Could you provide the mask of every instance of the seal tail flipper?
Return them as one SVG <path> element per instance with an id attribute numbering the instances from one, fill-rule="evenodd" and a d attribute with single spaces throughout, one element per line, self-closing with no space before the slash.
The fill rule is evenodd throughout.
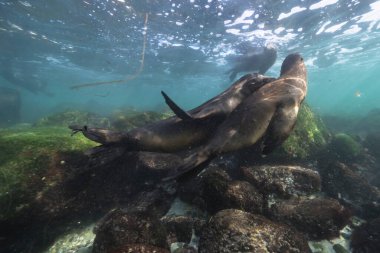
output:
<path id="1" fill-rule="evenodd" d="M 197 173 L 207 165 L 214 157 L 213 155 L 209 155 L 203 152 L 196 152 L 184 159 L 184 163 L 179 167 L 170 172 L 169 172 L 168 176 L 163 179 L 163 181 L 168 181 L 176 179 L 183 179 L 183 178 L 194 174 L 194 172 Z"/>
<path id="2" fill-rule="evenodd" d="M 177 116 L 183 120 L 193 120 L 192 116 L 178 106 L 164 91 L 161 91 L 161 95 L 162 94 L 164 98 L 166 103 L 175 114 Z"/>

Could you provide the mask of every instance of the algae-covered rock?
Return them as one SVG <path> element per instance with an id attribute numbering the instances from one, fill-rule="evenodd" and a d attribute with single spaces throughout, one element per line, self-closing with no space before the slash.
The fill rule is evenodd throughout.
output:
<path id="1" fill-rule="evenodd" d="M 138 111 L 134 109 L 129 108 L 129 109 L 120 110 L 114 113 L 111 117 L 111 124 L 113 128 L 120 130 L 128 130 L 153 122 L 165 119 L 173 115 L 172 113 L 164 112 L 164 113 L 153 111 Z"/>
<path id="2" fill-rule="evenodd" d="M 363 150 L 362 146 L 353 138 L 349 135 L 344 133 L 339 133 L 335 135 L 334 135 L 332 140 L 330 144 L 329 145 L 329 149 L 332 155 L 335 155 L 341 161 L 351 161 L 355 159 L 362 154 Z"/>
<path id="3" fill-rule="evenodd" d="M 32 200 L 36 198 L 39 192 L 52 186 L 62 177 L 61 168 L 65 166 L 64 153 L 77 152 L 81 153 L 96 144 L 82 136 L 71 138 L 69 129 L 61 127 L 21 127 L 17 128 L 0 129 L 0 221 L 5 220 L 14 216 L 27 207 Z"/>
<path id="4" fill-rule="evenodd" d="M 108 128 L 110 127 L 110 123 L 108 119 L 96 114 L 90 112 L 76 111 L 64 111 L 44 117 L 39 120 L 34 124 L 37 126 L 61 126 L 66 127 L 70 125 L 90 125 L 93 127 L 101 127 Z"/>
<path id="5" fill-rule="evenodd" d="M 287 197 L 294 195 L 306 195 L 318 192 L 321 187 L 321 180 L 318 172 L 298 166 L 276 165 L 278 166 L 260 165 L 262 166 L 241 167 L 242 174 L 247 181 L 258 187 L 260 191 L 266 194 L 276 194 L 280 196 Z"/>
<path id="6" fill-rule="evenodd" d="M 296 228 L 310 239 L 315 239 L 319 240 L 324 239 L 331 239 L 338 236 L 341 229 L 348 224 L 351 215 L 349 211 L 341 205 L 338 201 L 334 199 L 318 197 L 313 199 L 308 199 L 303 197 L 278 202 L 271 206 L 270 210 L 272 218 L 278 221 L 289 225 Z"/>
<path id="7" fill-rule="evenodd" d="M 327 142 L 329 137 L 329 133 L 326 127 L 322 121 L 320 117 L 318 117 L 306 103 L 303 103 L 298 114 L 297 122 L 295 127 L 293 131 L 287 140 L 283 144 L 279 151 L 280 152 L 284 152 L 293 156 L 301 159 L 305 159 L 316 153 L 325 146 Z"/>
<path id="8" fill-rule="evenodd" d="M 118 248 L 124 245 L 133 244 L 141 244 L 154 246 L 164 248 L 168 248 L 166 240 L 166 231 L 164 226 L 160 223 L 158 219 L 153 216 L 148 216 L 138 212 L 132 213 L 125 212 L 119 208 L 110 212 L 103 218 L 95 229 L 96 236 L 93 247 L 93 253 L 100 253 L 109 252 Z"/>
<path id="9" fill-rule="evenodd" d="M 63 252 L 68 253 L 91 252 L 92 246 L 95 236 L 93 232 L 94 225 L 92 223 L 91 225 L 76 229 L 70 231 L 62 235 L 58 238 L 56 240 L 44 253 L 58 253 Z"/>
<path id="10" fill-rule="evenodd" d="M 201 233 L 199 244 L 199 253 L 220 252 L 242 252 L 246 253 L 251 252 L 282 252 L 297 253 L 301 252 L 306 253 L 311 252 L 308 246 L 306 238 L 300 233 L 290 226 L 272 221 L 260 215 L 256 215 L 238 210 L 228 209 L 219 212 L 211 218 Z"/>

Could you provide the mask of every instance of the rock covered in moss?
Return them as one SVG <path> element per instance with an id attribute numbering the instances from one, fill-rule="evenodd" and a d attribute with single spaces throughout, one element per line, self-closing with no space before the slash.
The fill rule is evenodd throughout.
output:
<path id="1" fill-rule="evenodd" d="M 337 200 L 326 198 L 316 198 L 312 199 L 302 198 L 294 198 L 289 200 L 278 202 L 271 206 L 270 212 L 272 217 L 279 221 L 295 227 L 300 231 L 306 233 L 310 239 L 320 240 L 333 238 L 339 236 L 339 232 L 348 222 L 351 216 L 350 212 L 341 205 Z"/>
<path id="2" fill-rule="evenodd" d="M 161 221 L 165 227 L 170 239 L 170 243 L 178 242 L 182 242 L 186 243 L 190 242 L 193 233 L 199 236 L 202 229 L 206 222 L 205 220 L 196 217 L 184 216 L 165 216 L 161 218 Z"/>
<path id="3" fill-rule="evenodd" d="M 289 197 L 293 195 L 306 195 L 320 191 L 321 184 L 321 180 L 318 172 L 298 166 L 275 166 L 263 165 L 261 166 L 243 167 L 241 168 L 244 179 L 250 182 L 263 192 L 267 194 L 277 194 L 280 196 Z"/>
<path id="4" fill-rule="evenodd" d="M 356 159 L 362 154 L 363 150 L 362 146 L 355 140 L 350 135 L 343 133 L 339 133 L 334 135 L 329 145 L 329 151 L 331 155 L 335 155 L 337 159 L 343 162 L 352 161 Z"/>
<path id="5" fill-rule="evenodd" d="M 119 209 L 116 209 L 107 214 L 96 227 L 94 231 L 96 235 L 93 247 L 93 253 L 105 253 L 123 246 L 131 244 L 140 244 L 154 246 L 163 248 L 167 248 L 166 239 L 166 231 L 164 226 L 160 223 L 158 219 L 138 213 L 127 213 Z"/>
<path id="6" fill-rule="evenodd" d="M 378 218 L 368 221 L 369 222 L 363 224 L 354 230 L 354 231 L 351 238 L 351 245 L 352 251 L 353 253 L 372 252 L 379 252 L 380 246 L 380 218 Z"/>
<path id="7" fill-rule="evenodd" d="M 201 234 L 199 248 L 199 253 L 220 252 L 267 252 L 276 253 L 274 252 L 305 253 L 310 252 L 306 238 L 301 234 L 289 226 L 268 220 L 262 216 L 249 213 L 238 210 L 228 209 L 219 212 L 212 217 Z"/>
<path id="8" fill-rule="evenodd" d="M 24 210 L 27 210 L 31 202 L 35 200 L 40 192 L 52 187 L 61 181 L 68 169 L 68 162 L 66 158 L 74 157 L 91 147 L 95 146 L 95 143 L 81 136 L 77 138 L 70 138 L 70 129 L 58 127 L 23 127 L 17 128 L 0 129 L 0 206 L 5 207 L 0 209 L 0 221 L 15 217 Z"/>
<path id="9" fill-rule="evenodd" d="M 322 179 L 322 184 L 323 190 L 329 194 L 330 196 L 343 198 L 358 205 L 380 200 L 380 191 L 375 187 L 369 184 L 366 179 L 362 177 L 348 166 L 342 163 L 338 162 L 334 162 L 323 166 L 320 168 L 320 172 Z"/>
<path id="10" fill-rule="evenodd" d="M 300 159 L 306 159 L 318 153 L 320 150 L 324 148 L 328 141 L 329 137 L 329 132 L 319 116 L 317 116 L 307 104 L 303 103 L 299 111 L 295 128 L 289 137 L 278 150 L 277 153 L 284 153 Z"/>
<path id="11" fill-rule="evenodd" d="M 254 213 L 262 213 L 264 202 L 262 194 L 252 185 L 246 181 L 234 180 L 229 176 L 227 172 L 222 169 L 215 167 L 208 170 L 199 177 L 199 179 L 193 180 L 188 186 L 194 190 L 190 189 L 190 193 L 180 189 L 180 196 L 184 196 L 185 200 L 189 200 L 194 203 L 194 200 L 199 203 L 199 202 L 211 213 L 215 213 L 218 211 L 229 208 L 238 209 Z"/>
<path id="12" fill-rule="evenodd" d="M 93 127 L 97 127 L 108 128 L 110 127 L 110 121 L 106 118 L 96 114 L 90 112 L 80 111 L 72 111 L 68 110 L 70 111 L 59 112 L 42 118 L 38 120 L 35 124 L 35 126 L 43 127 L 50 126 L 58 126 L 67 127 L 70 125 L 89 125 Z"/>
<path id="13" fill-rule="evenodd" d="M 368 148 L 372 154 L 375 154 L 373 155 L 377 157 L 376 158 L 380 160 L 380 132 L 375 132 L 377 133 L 371 133 L 366 136 L 365 143 Z"/>
<path id="14" fill-rule="evenodd" d="M 92 246 L 95 236 L 93 233 L 93 229 L 94 225 L 92 224 L 82 228 L 75 229 L 66 233 L 58 238 L 46 251 L 46 253 L 58 253 L 63 252 L 68 253 L 87 252 L 91 252 Z"/>

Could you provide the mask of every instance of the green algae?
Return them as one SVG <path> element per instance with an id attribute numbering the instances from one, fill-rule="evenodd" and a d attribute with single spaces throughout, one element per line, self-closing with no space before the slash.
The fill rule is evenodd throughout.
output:
<path id="1" fill-rule="evenodd" d="M 90 112 L 76 111 L 64 111 L 47 116 L 40 119 L 35 123 L 35 126 L 63 126 L 67 127 L 67 126 L 76 124 L 77 125 L 89 125 L 99 127 L 109 127 L 110 123 L 108 119 L 99 115 Z"/>
<path id="2" fill-rule="evenodd" d="M 301 159 L 305 159 L 317 153 L 320 149 L 325 147 L 328 141 L 329 137 L 329 132 L 326 127 L 322 121 L 312 110 L 305 102 L 300 109 L 298 116 L 296 125 L 292 133 L 282 146 L 281 150 L 288 154 Z"/>
<path id="3" fill-rule="evenodd" d="M 357 158 L 361 153 L 362 155 L 363 150 L 362 146 L 349 135 L 344 133 L 339 133 L 335 135 L 334 136 L 329 146 L 330 151 L 339 158 L 344 161 L 352 161 L 350 160 Z"/>
<path id="4" fill-rule="evenodd" d="M 27 206 L 39 191 L 54 184 L 58 177 L 57 167 L 64 164 L 66 162 L 60 159 L 63 153 L 70 153 L 81 152 L 97 145 L 81 135 L 71 138 L 69 129 L 62 127 L 20 127 L 14 128 L 0 129 L 0 207 L 0 221 L 17 214 L 17 212 Z"/>
<path id="5" fill-rule="evenodd" d="M 123 110 L 115 112 L 111 117 L 111 122 L 112 128 L 119 130 L 128 130 L 148 124 L 157 121 L 165 119 L 174 115 L 169 112 L 163 112 L 147 111 L 143 112 L 131 109 L 126 109 L 128 110 Z"/>

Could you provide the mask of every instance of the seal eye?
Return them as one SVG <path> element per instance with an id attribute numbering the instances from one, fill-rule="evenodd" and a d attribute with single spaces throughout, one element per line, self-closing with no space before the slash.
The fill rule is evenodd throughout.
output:
<path id="1" fill-rule="evenodd" d="M 301 56 L 301 61 L 305 61 L 304 60 Z"/>

